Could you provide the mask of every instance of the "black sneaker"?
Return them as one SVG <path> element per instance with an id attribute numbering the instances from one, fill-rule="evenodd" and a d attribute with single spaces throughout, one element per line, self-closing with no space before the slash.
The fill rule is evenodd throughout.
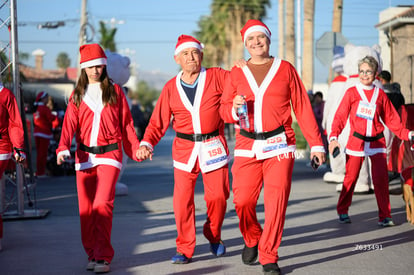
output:
<path id="1" fill-rule="evenodd" d="M 271 264 L 267 264 L 263 265 L 263 273 L 266 275 L 276 274 L 280 275 L 281 273 L 281 271 L 277 263 L 269 263 Z"/>
<path id="2" fill-rule="evenodd" d="M 247 265 L 251 265 L 255 263 L 258 255 L 258 245 L 257 245 L 253 247 L 249 247 L 245 245 L 242 252 L 242 262 Z"/>
<path id="3" fill-rule="evenodd" d="M 350 223 L 351 223 L 351 220 L 348 214 L 340 214 L 339 217 L 339 221 L 338 219 L 339 223 L 343 224 Z"/>

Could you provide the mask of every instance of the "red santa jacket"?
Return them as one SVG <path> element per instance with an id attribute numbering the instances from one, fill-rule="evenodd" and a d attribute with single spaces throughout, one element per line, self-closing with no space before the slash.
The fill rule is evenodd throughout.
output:
<path id="1" fill-rule="evenodd" d="M 403 127 L 399 115 L 386 95 L 383 90 L 373 85 L 368 87 L 359 83 L 347 90 L 336 112 L 332 126 L 332 130 L 329 139 L 336 138 L 341 132 L 349 117 L 351 132 L 344 153 L 355 156 L 369 156 L 378 153 L 386 153 L 386 149 L 385 138 L 380 136 L 384 132 L 384 127 L 383 123 L 396 135 L 403 140 L 409 140 L 409 130 Z M 373 141 L 365 141 L 356 135 L 367 137 L 378 137 Z"/>
<path id="2" fill-rule="evenodd" d="M 98 101 L 92 99 L 87 90 L 79 107 L 76 106 L 72 99 L 73 93 L 70 98 L 66 111 L 63 123 L 61 137 L 56 153 L 59 155 L 71 156 L 69 152 L 73 137 L 76 133 L 77 152 L 76 150 L 75 170 L 84 170 L 102 164 L 114 166 L 121 169 L 122 165 L 122 145 L 126 154 L 132 159 L 138 161 L 134 153 L 139 147 L 139 141 L 136 135 L 131 114 L 124 94 L 120 86 L 114 84 L 115 90 L 118 96 L 116 104 L 110 105 L 103 105 L 102 100 Z M 111 145 L 110 144 L 118 143 L 118 149 L 101 154 L 95 154 L 86 152 L 80 149 L 80 144 L 90 147 Z M 100 83 L 90 84 L 88 86 L 96 85 L 99 87 Z"/>
<path id="3" fill-rule="evenodd" d="M 53 138 L 52 132 L 52 128 L 56 127 L 57 124 L 58 126 L 59 121 L 58 117 L 56 115 L 52 114 L 51 110 L 47 106 L 42 103 L 44 102 L 38 102 L 36 111 L 33 115 L 33 124 L 34 122 L 33 136 L 38 137 L 49 139 Z"/>
<path id="4" fill-rule="evenodd" d="M 228 163 L 228 149 L 224 135 L 224 123 L 219 114 L 219 108 L 220 100 L 228 71 L 218 68 L 201 68 L 194 101 L 194 104 L 191 104 L 181 85 L 180 80 L 182 72 L 167 82 L 163 89 L 155 107 L 141 143 L 141 145 L 146 145 L 152 148 L 157 144 L 164 135 L 168 128 L 172 116 L 172 123 L 173 129 L 177 132 L 187 134 L 206 134 L 219 130 L 219 139 L 225 150 L 225 158 L 209 168 L 200 165 L 201 170 L 205 172 L 220 168 Z M 202 156 L 202 142 L 196 142 L 176 137 L 173 142 L 172 155 L 175 168 L 190 172 L 193 168 L 197 159 Z"/>
<path id="5" fill-rule="evenodd" d="M 401 173 L 403 170 L 414 167 L 414 152 L 411 148 L 413 145 L 411 141 L 401 141 L 398 137 L 394 137 L 392 141 L 392 145 L 391 150 L 389 154 L 388 165 L 389 170 Z M 403 125 L 410 129 L 414 128 L 414 104 L 407 104 L 400 107 L 398 111 L 400 115 Z"/>
<path id="6" fill-rule="evenodd" d="M 314 116 L 308 95 L 302 82 L 293 66 L 288 62 L 278 59 L 274 59 L 273 64 L 259 88 L 253 76 L 247 65 L 242 68 L 234 67 L 230 74 L 230 81 L 227 81 L 225 89 L 222 98 L 220 112 L 225 121 L 229 123 L 234 123 L 238 121 L 238 116 L 235 114 L 233 106 L 233 98 L 237 95 L 244 95 L 247 102 L 250 128 L 248 132 L 253 132 L 260 133 L 272 131 L 281 126 L 285 128 L 284 138 L 286 147 L 281 149 L 267 152 L 262 151 L 262 142 L 273 142 L 270 140 L 264 141 L 256 140 L 242 136 L 236 132 L 235 156 L 254 157 L 258 159 L 263 159 L 290 152 L 294 152 L 296 148 L 295 144 L 296 142 L 294 131 L 291 126 L 292 122 L 291 107 L 292 106 L 300 127 L 306 139 L 310 145 L 312 151 L 324 152 L 323 142 Z"/>
<path id="7" fill-rule="evenodd" d="M 17 103 L 14 94 L 8 89 L 3 87 L 0 82 L 0 160 L 5 160 L 10 159 L 14 147 L 20 149 L 24 149 L 24 134 L 22 122 Z"/>

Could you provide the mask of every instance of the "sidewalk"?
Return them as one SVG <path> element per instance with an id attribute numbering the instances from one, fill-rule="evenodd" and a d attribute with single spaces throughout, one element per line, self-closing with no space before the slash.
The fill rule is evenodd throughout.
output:
<path id="1" fill-rule="evenodd" d="M 338 195 L 335 191 L 335 185 L 323 183 L 322 178 L 324 171 L 313 172 L 303 159 L 296 161 L 284 235 L 279 251 L 280 257 L 279 264 L 284 274 L 394 274 L 412 274 L 414 239 L 414 227 L 405 222 L 405 209 L 401 195 L 391 195 L 392 214 L 396 226 L 389 228 L 380 228 L 377 224 L 377 208 L 374 194 L 354 196 L 350 212 L 352 224 L 338 224 L 335 210 Z M 228 209 L 223 226 L 223 239 L 227 247 L 227 255 L 216 259 L 209 251 L 209 245 L 202 232 L 206 209 L 203 197 L 203 188 L 200 177 L 196 189 L 196 210 L 197 244 L 192 264 L 184 265 L 172 265 L 169 260 L 175 253 L 175 241 L 176 235 L 172 205 L 173 179 L 171 153 L 171 136 L 166 136 L 156 148 L 153 161 L 138 163 L 129 162 L 121 181 L 129 186 L 129 195 L 115 198 L 112 241 L 116 254 L 111 265 L 111 274 L 180 274 L 184 275 L 201 274 L 263 274 L 261 265 L 247 266 L 242 264 L 240 255 L 243 247 L 243 242 L 238 226 L 238 219 L 230 196 L 228 202 Z M 85 270 L 87 259 L 81 243 L 75 176 L 38 179 L 36 191 L 37 209 L 50 209 L 49 215 L 41 219 L 4 221 L 3 249 L 0 253 L 0 275 L 35 274 L 95 274 Z M 258 203 L 258 217 L 263 224 L 264 219 L 263 196 Z"/>

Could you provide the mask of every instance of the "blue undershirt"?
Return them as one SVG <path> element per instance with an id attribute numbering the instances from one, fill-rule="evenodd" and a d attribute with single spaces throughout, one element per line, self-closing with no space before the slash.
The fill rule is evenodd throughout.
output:
<path id="1" fill-rule="evenodd" d="M 181 80 L 180 79 L 181 86 L 182 84 L 183 89 L 187 96 L 191 104 L 194 105 L 195 94 L 196 92 L 198 81 L 198 77 L 195 82 L 192 84 L 188 84 Z"/>

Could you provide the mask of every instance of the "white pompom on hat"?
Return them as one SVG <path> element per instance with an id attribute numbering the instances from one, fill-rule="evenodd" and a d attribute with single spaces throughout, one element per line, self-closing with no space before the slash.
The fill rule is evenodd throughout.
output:
<path id="1" fill-rule="evenodd" d="M 244 45 L 249 34 L 253 33 L 258 31 L 264 33 L 269 40 L 269 44 L 270 43 L 271 37 L 271 32 L 267 26 L 262 22 L 258 20 L 253 19 L 249 19 L 251 20 L 248 20 L 240 32 L 244 43 Z"/>
<path id="2" fill-rule="evenodd" d="M 80 47 L 80 54 L 81 56 L 80 61 L 80 65 L 82 69 L 84 68 L 102 65 L 107 65 L 107 58 L 103 50 L 99 45 L 100 44 L 85 44 Z"/>
<path id="3" fill-rule="evenodd" d="M 179 54 L 182 50 L 189 48 L 196 48 L 200 50 L 201 52 L 204 48 L 204 46 L 200 41 L 193 37 L 188 35 L 184 35 L 184 34 L 179 36 L 177 42 L 174 54 L 175 56 Z"/>

